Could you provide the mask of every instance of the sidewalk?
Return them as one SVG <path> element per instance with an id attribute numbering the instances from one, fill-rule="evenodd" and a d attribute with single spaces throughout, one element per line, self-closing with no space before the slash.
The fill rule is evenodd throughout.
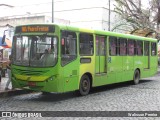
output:
<path id="1" fill-rule="evenodd" d="M 29 90 L 16 89 L 12 90 L 12 87 L 10 82 L 9 89 L 10 90 L 5 90 L 5 88 L 8 78 L 7 74 L 4 78 L 3 76 L 0 83 L 0 98 L 3 97 L 15 95 L 25 94 L 33 92 Z"/>
<path id="2" fill-rule="evenodd" d="M 6 77 L 2 77 L 0 84 L 0 93 L 3 92 L 4 92 L 11 91 L 9 90 L 6 91 L 5 88 L 8 78 L 7 74 Z M 9 89 L 11 89 L 11 83 L 9 86 Z"/>

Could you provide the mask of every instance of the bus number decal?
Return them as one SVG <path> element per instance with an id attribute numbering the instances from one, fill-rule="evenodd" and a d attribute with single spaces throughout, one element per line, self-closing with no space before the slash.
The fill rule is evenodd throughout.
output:
<path id="1" fill-rule="evenodd" d="M 108 57 L 108 63 L 111 63 L 112 59 L 111 61 L 111 57 Z"/>
<path id="2" fill-rule="evenodd" d="M 49 31 L 49 27 L 47 26 L 27 26 L 29 27 L 23 26 L 22 28 L 22 32 L 48 32 Z"/>
<path id="3" fill-rule="evenodd" d="M 50 25 L 30 25 L 28 26 L 18 26 L 15 31 L 15 33 L 20 33 L 23 32 L 21 33 L 34 32 L 48 32 L 52 33 L 55 32 L 55 27 Z"/>

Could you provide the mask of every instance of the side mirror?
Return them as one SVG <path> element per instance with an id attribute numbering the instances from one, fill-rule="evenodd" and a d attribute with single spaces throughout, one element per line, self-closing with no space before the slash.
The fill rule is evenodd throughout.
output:
<path id="1" fill-rule="evenodd" d="M 4 44 L 6 37 L 6 35 L 3 35 L 2 42 L 2 44 Z"/>

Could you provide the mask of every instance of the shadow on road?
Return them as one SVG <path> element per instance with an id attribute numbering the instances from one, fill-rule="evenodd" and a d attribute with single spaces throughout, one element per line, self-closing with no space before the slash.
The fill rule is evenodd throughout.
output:
<path id="1" fill-rule="evenodd" d="M 96 87 L 91 90 L 91 94 L 98 93 L 99 92 L 108 91 L 120 88 L 132 86 L 137 86 L 135 85 L 130 81 L 127 82 L 117 83 L 109 85 L 99 86 L 101 87 Z M 150 82 L 154 81 L 152 80 L 147 80 L 149 79 L 143 80 L 144 79 L 140 80 L 140 83 L 139 84 Z"/>
<path id="2" fill-rule="evenodd" d="M 46 102 L 44 101 L 49 102 L 58 102 L 70 99 L 75 98 L 80 96 L 77 96 L 75 92 L 69 92 L 67 93 L 49 93 L 44 95 L 43 93 L 39 93 L 38 97 L 37 97 L 33 99 L 30 100 L 34 101 L 32 100 L 37 101 L 41 101 Z"/>
<path id="3" fill-rule="evenodd" d="M 89 95 L 85 96 L 79 96 L 76 92 L 60 93 L 49 93 L 45 94 L 39 93 L 37 97 L 31 99 L 29 100 L 36 101 L 52 102 L 58 102 L 70 99 L 74 99 L 77 98 L 79 99 L 85 97 L 90 97 L 90 95 L 94 95 L 94 94 L 96 95 L 98 93 L 106 91 L 106 92 L 110 92 L 110 90 L 114 90 L 125 87 L 133 86 L 134 85 L 130 82 L 122 82 L 124 83 L 119 83 L 108 85 L 106 85 L 98 87 L 92 88 L 92 90 L 91 90 Z M 146 80 L 141 79 L 139 84 L 148 83 L 148 82 L 152 82 L 155 80 L 144 79 Z"/>

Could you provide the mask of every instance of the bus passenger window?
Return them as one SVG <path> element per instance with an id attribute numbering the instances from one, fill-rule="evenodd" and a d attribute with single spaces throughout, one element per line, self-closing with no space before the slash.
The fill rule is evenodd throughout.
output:
<path id="1" fill-rule="evenodd" d="M 98 36 L 97 34 L 96 39 L 96 55 L 103 56 L 106 54 L 105 40 L 105 37 L 103 36 Z"/>
<path id="2" fill-rule="evenodd" d="M 76 38 L 77 40 L 76 36 L 76 33 L 74 32 L 66 31 L 62 31 L 61 36 L 62 34 L 61 39 L 61 56 L 62 66 L 63 66 L 67 64 L 75 59 L 77 55 L 77 51 Z"/>
<path id="3" fill-rule="evenodd" d="M 137 41 L 137 55 L 143 55 L 143 42 L 141 41 Z"/>
<path id="4" fill-rule="evenodd" d="M 122 39 L 121 37 L 120 42 L 120 55 L 126 55 L 127 53 L 127 40 L 126 39 Z"/>
<path id="5" fill-rule="evenodd" d="M 137 42 L 138 41 L 134 40 L 134 55 L 137 55 Z"/>
<path id="6" fill-rule="evenodd" d="M 93 55 L 94 50 L 93 52 L 94 48 L 93 47 L 93 35 L 85 33 L 80 33 L 79 37 L 80 41 L 80 47 L 79 45 L 80 50 L 78 51 L 80 51 L 80 55 L 82 55 L 87 56 L 88 54 L 88 56 Z"/>
<path id="7" fill-rule="evenodd" d="M 156 43 L 153 43 L 152 41 L 151 46 L 151 54 L 152 56 L 156 56 L 157 54 L 157 48 L 156 50 L 157 46 L 156 48 Z"/>
<path id="8" fill-rule="evenodd" d="M 134 47 L 135 43 L 134 45 L 134 40 L 128 40 L 128 55 L 133 56 L 134 54 L 134 49 L 135 45 Z"/>
<path id="9" fill-rule="evenodd" d="M 110 41 L 110 42 L 109 46 L 110 44 L 109 49 L 109 54 L 113 56 L 116 55 L 117 42 L 117 38 L 115 37 L 109 37 Z"/>
<path id="10" fill-rule="evenodd" d="M 147 56 L 149 55 L 149 43 L 150 42 L 146 41 L 144 43 L 144 55 Z"/>

